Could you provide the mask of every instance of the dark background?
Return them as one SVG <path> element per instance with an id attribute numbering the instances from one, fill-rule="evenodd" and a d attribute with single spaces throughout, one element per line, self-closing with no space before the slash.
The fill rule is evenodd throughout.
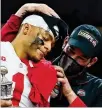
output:
<path id="1" fill-rule="evenodd" d="M 102 0 L 2 0 L 1 3 L 1 20 L 2 24 L 3 24 L 9 19 L 10 15 L 15 13 L 23 4 L 32 2 L 37 3 L 44 3 L 48 5 L 56 11 L 60 16 L 69 26 L 69 35 L 75 27 L 81 24 L 89 24 L 93 25 L 97 27 L 102 31 Z M 89 71 L 93 74 L 102 78 L 102 74 L 101 70 L 102 66 L 102 51 L 99 56 L 99 60 Z M 52 59 L 52 53 L 55 58 L 60 52 L 59 47 L 59 46 L 58 46 L 57 50 L 50 54 L 50 56 L 48 58 Z"/>

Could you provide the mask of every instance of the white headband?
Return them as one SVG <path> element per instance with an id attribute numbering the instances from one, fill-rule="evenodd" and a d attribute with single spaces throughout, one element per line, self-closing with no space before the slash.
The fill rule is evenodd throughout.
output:
<path id="1" fill-rule="evenodd" d="M 42 28 L 47 31 L 52 35 L 54 34 L 52 32 L 43 18 L 44 17 L 42 17 L 38 15 L 29 15 L 31 16 L 27 16 L 23 21 L 22 24 L 28 23 L 28 24 L 38 27 Z M 57 26 L 52 27 L 56 30 L 58 36 L 59 29 L 58 28 L 58 26 Z"/>

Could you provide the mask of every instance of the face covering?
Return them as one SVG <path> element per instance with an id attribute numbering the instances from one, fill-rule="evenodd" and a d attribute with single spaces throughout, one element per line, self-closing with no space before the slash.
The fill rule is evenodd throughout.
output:
<path id="1" fill-rule="evenodd" d="M 79 65 L 75 60 L 70 57 L 71 56 L 66 55 L 66 53 L 62 54 L 62 55 L 59 61 L 59 66 L 61 66 L 63 68 L 66 75 L 67 76 L 75 76 L 81 73 L 85 70 L 86 67 Z"/>

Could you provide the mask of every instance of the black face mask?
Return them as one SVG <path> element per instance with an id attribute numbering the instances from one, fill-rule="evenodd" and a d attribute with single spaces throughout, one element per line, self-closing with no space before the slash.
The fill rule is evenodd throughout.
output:
<path id="1" fill-rule="evenodd" d="M 82 71 L 83 73 L 86 67 L 80 65 L 73 59 L 69 56 L 64 53 L 63 55 L 62 53 L 62 57 L 61 55 L 59 62 L 59 66 L 61 66 L 63 68 L 66 75 L 67 76 L 77 76 L 77 75 L 82 73 Z"/>

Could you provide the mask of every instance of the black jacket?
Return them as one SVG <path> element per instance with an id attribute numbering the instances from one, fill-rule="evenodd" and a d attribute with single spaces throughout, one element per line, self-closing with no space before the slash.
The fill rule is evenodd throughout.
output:
<path id="1" fill-rule="evenodd" d="M 76 77 L 78 78 L 71 79 L 70 83 L 73 90 L 80 98 L 86 105 L 88 107 L 102 107 L 102 79 L 99 79 L 99 78 L 92 75 L 88 73 L 86 73 L 82 74 L 83 75 Z M 51 106 L 54 107 L 68 107 L 69 105 L 68 101 L 66 99 L 62 94 L 61 91 L 59 95 L 57 95 L 59 96 L 53 99 L 51 99 Z"/>

